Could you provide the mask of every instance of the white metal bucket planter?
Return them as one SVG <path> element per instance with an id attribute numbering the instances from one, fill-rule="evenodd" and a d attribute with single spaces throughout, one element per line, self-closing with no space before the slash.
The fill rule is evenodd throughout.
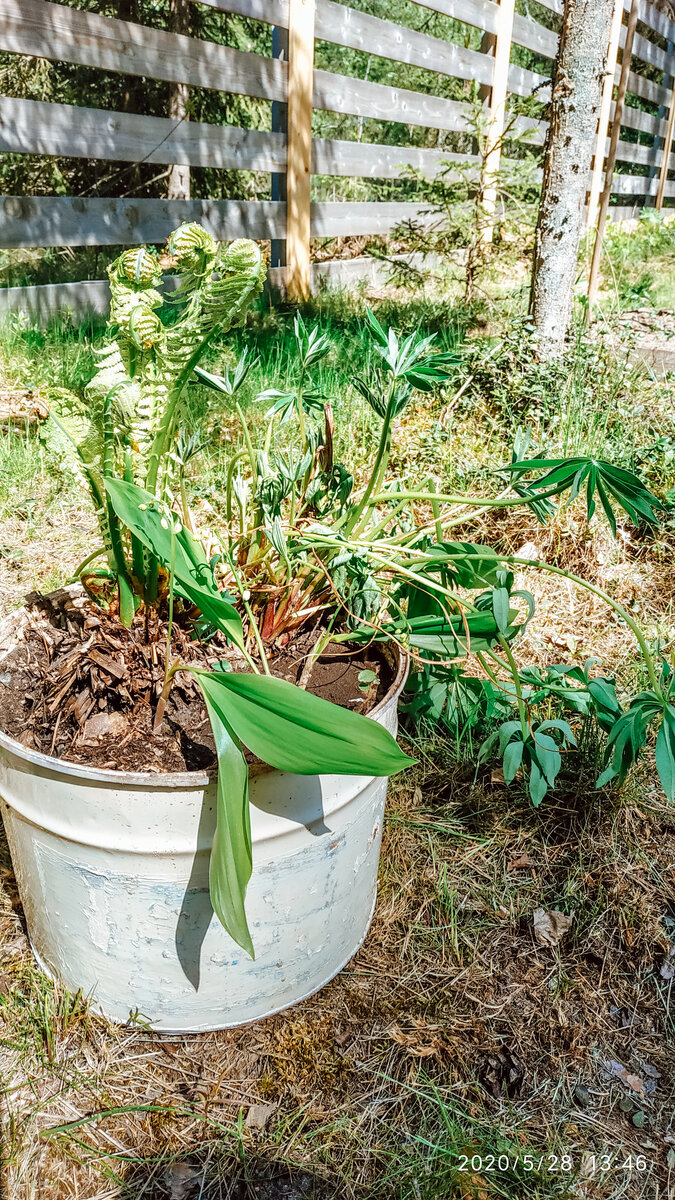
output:
<path id="1" fill-rule="evenodd" d="M 233 942 L 213 914 L 209 898 L 208 864 L 215 823 L 215 779 L 201 773 L 154 775 L 94 769 L 41 755 L 0 733 L 0 804 L 32 947 L 41 968 L 73 991 L 81 989 L 109 1019 L 125 1022 L 135 1014 L 159 1031 L 190 1032 L 235 1026 L 278 1012 L 320 989 L 351 959 L 366 935 L 374 907 L 387 780 L 349 776 L 297 776 L 264 768 L 252 768 L 250 786 L 253 870 L 247 893 L 247 912 L 256 953 L 255 962 Z M 392 688 L 370 715 L 395 735 L 398 702 L 408 668 L 401 659 Z"/>

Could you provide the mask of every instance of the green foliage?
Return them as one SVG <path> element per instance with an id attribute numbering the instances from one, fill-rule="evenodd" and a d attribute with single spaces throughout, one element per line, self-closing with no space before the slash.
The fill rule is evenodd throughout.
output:
<path id="1" fill-rule="evenodd" d="M 553 735 L 557 733 L 563 746 L 576 746 L 576 741 L 567 721 L 560 719 L 544 720 L 535 727 L 524 726 L 520 720 L 507 721 L 485 741 L 479 754 L 479 762 L 487 760 L 496 746 L 502 759 L 504 779 L 507 784 L 511 784 L 520 770 L 524 771 L 528 792 L 535 807 L 539 806 L 550 788 L 554 788 L 562 763 L 561 750 Z"/>
<path id="2" fill-rule="evenodd" d="M 463 156 L 455 154 L 445 161 L 433 179 L 427 179 L 420 173 L 415 173 L 421 198 L 427 205 L 418 216 L 403 223 L 395 230 L 395 237 L 406 246 L 406 255 L 395 259 L 389 258 L 391 282 L 418 287 L 440 271 L 454 271 L 463 281 L 465 302 L 471 302 L 484 282 L 487 271 L 513 252 L 514 245 L 532 237 L 535 225 L 538 190 L 536 179 L 536 159 L 529 144 L 530 129 L 518 130 L 518 120 L 524 103 L 512 97 L 503 132 L 498 144 L 501 157 L 497 171 L 489 168 L 494 143 L 489 135 L 490 113 L 474 89 L 469 104 L 465 102 L 466 126 L 471 138 L 471 151 Z M 423 261 L 421 267 L 412 255 Z"/>
<path id="3" fill-rule="evenodd" d="M 338 707 L 280 679 L 262 675 L 194 671 L 207 705 L 216 741 L 219 766 L 217 824 L 210 865 L 210 890 L 214 911 L 233 938 L 253 956 L 253 946 L 244 911 L 245 890 L 252 871 L 250 820 L 248 801 L 248 767 L 242 751 L 242 744 L 271 766 L 297 774 L 333 773 L 384 777 L 396 773 L 415 761 L 400 751 L 391 735 L 380 724 Z"/>
<path id="4" fill-rule="evenodd" d="M 110 570 L 117 583 L 122 621 L 130 625 L 139 597 L 150 603 L 157 599 L 158 561 L 141 550 L 132 538 L 128 544 L 104 489 L 108 480 L 123 480 L 145 487 L 151 495 L 172 498 L 179 487 L 181 461 L 174 454 L 184 388 L 214 335 L 242 321 L 248 306 L 262 288 L 264 270 L 259 249 L 253 242 L 239 241 L 219 250 L 211 236 L 197 225 L 183 225 L 169 237 L 169 251 L 180 280 L 167 309 L 157 288 L 162 270 L 156 256 L 144 248 L 124 252 L 110 267 L 111 309 L 108 327 L 113 339 L 99 351 L 99 367 L 85 390 L 84 404 L 74 394 L 61 404 L 62 416 L 53 420 L 75 449 L 80 472 L 89 487 L 99 519 Z"/>
<path id="5" fill-rule="evenodd" d="M 636 525 L 644 522 L 651 525 L 658 524 L 657 511 L 663 509 L 663 503 L 647 489 L 634 473 L 600 460 L 579 456 L 569 459 L 536 458 L 513 462 L 500 469 L 520 480 L 531 473 L 544 470 L 545 474 L 522 488 L 520 494 L 526 499 L 532 496 L 538 501 L 569 491 L 568 503 L 572 503 L 584 487 L 588 520 L 594 515 L 597 495 L 615 537 L 617 531 L 615 515 L 609 499 L 614 500 Z"/>

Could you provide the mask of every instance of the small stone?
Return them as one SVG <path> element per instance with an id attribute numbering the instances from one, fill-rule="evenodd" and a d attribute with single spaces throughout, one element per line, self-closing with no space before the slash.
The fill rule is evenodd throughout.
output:
<path id="1" fill-rule="evenodd" d="M 622 1112 L 627 1113 L 632 1113 L 635 1107 L 633 1101 L 630 1097 L 623 1097 L 619 1102 L 619 1107 Z"/>
<path id="2" fill-rule="evenodd" d="M 591 1103 L 591 1095 L 589 1090 L 586 1086 L 579 1084 L 574 1087 L 573 1092 L 574 1099 L 582 1106 L 587 1108 Z"/>
<path id="3" fill-rule="evenodd" d="M 649 1125 L 649 1119 L 645 1111 L 639 1110 L 632 1117 L 632 1124 L 637 1128 L 642 1129 Z"/>

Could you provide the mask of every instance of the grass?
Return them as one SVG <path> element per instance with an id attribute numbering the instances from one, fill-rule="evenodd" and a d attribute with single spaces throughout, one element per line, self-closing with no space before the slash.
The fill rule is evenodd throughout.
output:
<path id="1" fill-rule="evenodd" d="M 595 792 L 597 736 L 587 727 L 580 755 L 568 758 L 557 793 L 535 812 L 517 784 L 507 791 L 489 768 L 476 769 L 474 744 L 419 740 L 416 776 L 395 783 L 386 823 L 378 903 L 372 929 L 359 955 L 324 991 L 285 1014 L 243 1029 L 188 1038 L 159 1038 L 141 1027 L 114 1028 L 39 972 L 31 959 L 6 844 L 0 843 L 0 1100 L 4 1146 L 3 1200 L 113 1200 L 306 1200 L 546 1200 L 558 1196 L 601 1200 L 666 1200 L 675 1182 L 673 982 L 661 974 L 673 936 L 672 865 L 675 860 L 675 817 L 658 793 L 650 752 L 622 795 Z M 582 338 L 556 370 L 535 366 L 526 328 L 510 323 L 518 298 L 466 311 L 440 297 L 377 302 L 380 319 L 439 333 L 439 345 L 458 350 L 457 374 L 440 402 L 422 402 L 399 423 L 393 464 L 401 476 L 494 491 L 494 467 L 508 460 L 516 427 L 530 425 L 537 448 L 570 454 L 584 450 L 639 468 L 659 494 L 675 487 L 675 433 L 669 383 Z M 17 606 L 27 590 L 63 582 L 89 548 L 94 518 L 56 444 L 21 429 L 0 436 L 0 611 Z M 674 641 L 672 531 L 667 521 L 655 537 L 625 526 L 615 544 L 599 519 L 587 528 L 574 505 L 544 529 L 530 513 L 486 515 L 479 536 L 510 552 L 526 546 L 608 589 L 636 613 L 668 654 Z M 609 670 L 636 680 L 633 640 L 593 597 L 523 571 L 523 584 L 535 590 L 539 610 L 520 649 L 527 662 L 580 661 L 595 653 Z M 304 314 L 329 332 L 333 349 L 315 382 L 336 409 L 338 443 L 365 466 L 376 428 L 350 386 L 366 355 L 362 297 L 320 298 Z M 41 333 L 14 319 L 0 333 L 0 382 L 34 387 L 58 402 L 58 389 L 84 386 L 102 333 L 55 324 Z M 291 377 L 292 311 L 263 304 L 245 333 L 259 355 L 243 400 L 254 431 L 264 425 L 263 387 L 284 387 Z M 204 520 L 221 505 L 223 474 L 235 443 L 235 425 L 225 411 L 212 426 L 207 450 L 190 477 L 191 498 Z M 642 269 L 647 231 L 642 229 L 611 244 L 629 283 Z M 572 925 L 557 946 L 542 946 L 533 933 L 538 908 L 572 916 Z M 670 232 L 659 229 L 648 268 L 655 273 L 670 253 Z M 245 337 L 240 333 L 213 349 L 212 365 L 236 357 Z M 193 389 L 186 424 L 199 422 L 204 395 Z M 612 1071 L 616 1062 L 643 1083 L 636 1092 Z"/>

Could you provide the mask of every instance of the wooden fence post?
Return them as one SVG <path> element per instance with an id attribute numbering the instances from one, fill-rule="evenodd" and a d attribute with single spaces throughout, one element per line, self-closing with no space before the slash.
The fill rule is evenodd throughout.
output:
<path id="1" fill-rule="evenodd" d="M 272 30 L 272 58 L 288 61 L 288 29 L 275 26 Z M 277 101 L 273 101 L 271 107 L 271 121 L 272 131 L 288 135 L 288 113 L 287 104 Z M 271 174 L 271 200 L 276 201 L 287 201 L 285 172 L 275 172 Z M 286 266 L 286 241 L 282 239 L 271 239 L 271 256 L 270 263 L 271 267 L 279 267 Z"/>
<path id="2" fill-rule="evenodd" d="M 657 192 L 656 205 L 657 210 L 662 211 L 665 194 L 665 189 L 668 176 L 672 147 L 673 137 L 675 130 L 675 87 L 671 92 L 666 134 Z"/>
<path id="3" fill-rule="evenodd" d="M 605 170 L 605 180 L 600 203 L 597 228 L 589 278 L 588 295 L 587 322 L 591 321 L 593 308 L 599 285 L 599 275 L 602 245 L 608 212 L 621 127 L 621 123 L 631 64 L 632 51 L 638 18 L 638 0 L 632 0 L 623 52 L 621 73 L 616 98 L 610 143 Z"/>
<path id="4" fill-rule="evenodd" d="M 290 299 L 302 300 L 308 297 L 310 289 L 310 232 L 311 133 L 313 86 L 314 28 L 315 0 L 289 0 L 288 57 L 288 127 L 287 150 L 287 293 Z"/>
<path id="5" fill-rule="evenodd" d="M 624 7 L 623 0 L 616 0 L 610 35 L 607 58 L 607 71 L 603 85 L 598 126 L 598 130 L 589 195 L 586 226 L 588 230 L 594 228 L 597 220 L 605 157 L 606 144 L 608 133 L 618 54 Z"/>
<path id="6" fill-rule="evenodd" d="M 481 241 L 485 244 L 492 242 L 497 198 L 497 186 L 505 124 L 509 69 L 515 9 L 515 0 L 500 0 L 495 35 L 494 68 L 491 92 L 482 183 L 482 203 L 485 224 L 481 233 Z"/>

